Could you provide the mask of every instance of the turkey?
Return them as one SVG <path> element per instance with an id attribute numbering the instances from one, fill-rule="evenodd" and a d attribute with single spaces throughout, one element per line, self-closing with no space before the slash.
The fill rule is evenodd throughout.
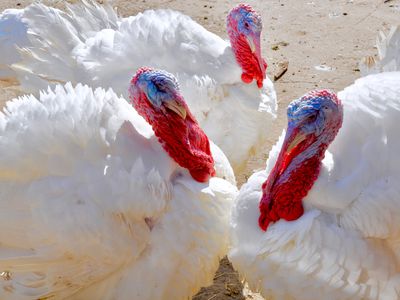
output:
<path id="1" fill-rule="evenodd" d="M 83 84 L 59 86 L 40 93 L 40 98 L 24 96 L 9 102 L 0 116 L 0 279 L 0 298 L 21 300 L 32 299 L 187 299 L 202 286 L 211 282 L 221 257 L 226 254 L 231 207 L 237 192 L 236 187 L 227 180 L 214 176 L 230 169 L 218 155 L 211 156 L 209 141 L 189 110 L 180 92 L 175 78 L 166 72 L 143 68 L 134 75 L 129 90 L 130 98 L 137 112 L 122 98 L 117 97 L 113 91 L 100 88 L 93 90 Z M 224 175 L 234 181 L 232 169 Z"/>
<path id="2" fill-rule="evenodd" d="M 376 45 L 378 50 L 378 61 L 372 56 L 368 56 L 362 59 L 360 63 L 360 71 L 363 76 L 376 73 L 394 71 L 400 71 L 400 26 L 392 26 L 388 34 L 381 31 L 378 36 Z"/>
<path id="3" fill-rule="evenodd" d="M 232 245 L 229 256 L 234 266 L 248 281 L 253 289 L 258 289 L 268 299 L 366 299 L 389 300 L 400 299 L 400 162 L 398 158 L 400 143 L 398 136 L 398 121 L 400 117 L 400 72 L 387 72 L 361 78 L 338 94 L 325 90 L 311 92 L 291 103 L 288 108 L 288 128 L 271 151 L 266 170 L 253 174 L 241 189 L 233 210 L 231 231 Z"/>
<path id="4" fill-rule="evenodd" d="M 268 132 L 272 122 L 276 116 L 276 96 L 272 83 L 266 76 L 266 64 L 261 55 L 260 40 L 262 25 L 260 15 L 248 5 L 240 4 L 232 9 L 227 18 L 227 31 L 230 39 L 230 43 L 210 32 L 187 16 L 172 10 L 149 10 L 127 18 L 119 18 L 110 6 L 103 6 L 90 2 L 82 2 L 75 5 L 69 5 L 66 13 L 36 2 L 23 10 L 6 10 L 0 18 L 0 34 L 3 40 L 9 40 L 3 47 L 3 53 L 10 53 L 11 57 L 0 58 L 3 69 L 10 69 L 10 60 L 14 63 L 11 71 L 21 84 L 20 90 L 34 93 L 50 84 L 64 83 L 68 81 L 75 83 L 85 83 L 95 87 L 112 87 L 115 92 L 126 97 L 131 70 L 144 65 L 167 70 L 176 76 L 180 82 L 182 93 L 195 116 L 206 133 L 225 153 L 236 171 L 243 169 L 249 157 L 257 153 L 268 137 Z M 4 24 L 7 19 L 13 19 L 10 15 L 14 15 L 14 22 L 20 33 L 17 35 Z M 25 48 L 20 55 L 14 45 Z"/>

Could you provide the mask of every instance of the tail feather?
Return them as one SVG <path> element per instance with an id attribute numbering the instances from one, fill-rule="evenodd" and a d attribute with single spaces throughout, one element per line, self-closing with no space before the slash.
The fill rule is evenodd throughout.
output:
<path id="1" fill-rule="evenodd" d="M 100 5 L 94 1 L 89 1 L 83 0 L 75 4 L 66 4 L 68 13 L 72 18 L 79 32 L 86 35 L 82 37 L 86 39 L 91 35 L 96 32 L 107 28 L 112 29 L 118 29 L 119 18 L 115 9 L 111 5 L 107 3 Z"/>
<path id="2" fill-rule="evenodd" d="M 1 52 L 0 61 L 0 80 L 12 80 L 15 78 L 15 74 L 10 67 L 10 65 L 20 60 L 20 57 L 18 53 L 15 49 L 16 46 L 25 47 L 29 45 L 29 41 L 27 37 L 27 28 L 26 24 L 22 20 L 22 11 L 14 9 L 8 9 L 0 14 L 0 54 Z"/>
<path id="3" fill-rule="evenodd" d="M 386 71 L 384 72 L 393 71 L 400 71 L 400 26 L 393 26 L 388 34 L 386 35 L 381 31 L 377 39 L 378 54 L 380 59 L 379 63 L 381 71 Z"/>
<path id="4" fill-rule="evenodd" d="M 380 31 L 377 39 L 376 44 L 378 51 L 378 60 L 371 56 L 363 58 L 360 64 L 360 71 L 363 76 L 376 73 L 396 71 L 400 71 L 400 26 L 393 26 L 387 35 L 384 32 Z"/>
<path id="5" fill-rule="evenodd" d="M 108 4 L 101 6 L 93 1 L 83 0 L 75 4 L 67 4 L 66 12 L 50 7 L 40 3 L 35 3 L 27 7 L 23 13 L 23 20 L 27 27 L 27 38 L 30 40 L 27 48 L 24 44 L 19 51 L 20 59 L 11 66 L 24 91 L 29 92 L 36 92 L 40 89 L 46 88 L 49 85 L 68 82 L 86 82 L 84 77 L 86 72 L 82 72 L 82 67 L 74 54 L 75 49 L 84 44 L 86 40 L 93 36 L 99 31 L 105 29 L 114 29 L 118 27 L 119 18 L 113 8 Z"/>

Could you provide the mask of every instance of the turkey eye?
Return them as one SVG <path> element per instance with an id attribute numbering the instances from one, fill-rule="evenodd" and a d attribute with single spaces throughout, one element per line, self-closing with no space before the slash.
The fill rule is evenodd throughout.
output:
<path id="1" fill-rule="evenodd" d="M 244 25 L 247 30 L 249 27 L 249 23 L 247 22 L 245 22 Z"/>
<path id="2" fill-rule="evenodd" d="M 315 114 L 314 114 L 310 116 L 305 120 L 309 123 L 310 123 L 314 122 L 317 118 L 317 115 Z"/>
<path id="3" fill-rule="evenodd" d="M 158 92 L 166 92 L 166 87 L 165 89 L 164 85 L 160 84 L 155 84 L 155 86 Z"/>

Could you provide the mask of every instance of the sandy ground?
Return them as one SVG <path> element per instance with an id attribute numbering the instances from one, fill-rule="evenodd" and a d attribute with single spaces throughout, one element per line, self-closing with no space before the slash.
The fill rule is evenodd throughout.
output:
<path id="1" fill-rule="evenodd" d="M 279 62 L 289 61 L 289 68 L 285 75 L 275 83 L 279 101 L 279 110 L 278 119 L 272 131 L 268 133 L 274 141 L 286 124 L 285 111 L 288 103 L 311 89 L 327 88 L 339 91 L 359 77 L 358 63 L 362 57 L 376 54 L 375 43 L 378 30 L 388 30 L 392 24 L 400 24 L 400 0 L 267 0 L 252 1 L 246 1 L 262 14 L 264 25 L 262 42 L 263 52 L 269 65 L 268 74 L 272 79 Z M 225 17 L 230 8 L 241 1 L 233 0 L 198 0 L 194 1 L 178 0 L 114 0 L 113 4 L 124 17 L 151 8 L 173 8 L 189 15 L 208 29 L 223 37 L 227 36 L 225 29 Z M 213 286 L 202 289 L 194 299 L 199 300 L 246 299 L 263 299 L 258 295 L 249 293 L 246 288 L 243 295 L 243 286 L 227 259 L 223 259 L 216 275 Z M 265 145 L 265 154 L 253 159 L 244 174 L 237 174 L 241 184 L 253 170 L 263 167 L 270 145 Z M 6 8 L 21 8 L 29 4 L 31 0 L 0 0 L 0 11 Z M 11 98 L 13 91 L 0 89 L 0 100 Z M 43 1 L 61 7 L 64 1 Z M 0 82 L 0 88 L 9 84 Z"/>

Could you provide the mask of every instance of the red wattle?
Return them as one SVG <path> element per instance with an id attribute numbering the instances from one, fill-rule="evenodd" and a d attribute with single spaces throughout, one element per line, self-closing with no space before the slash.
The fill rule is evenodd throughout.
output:
<path id="1" fill-rule="evenodd" d="M 264 59 L 263 60 L 263 65 L 265 69 L 266 70 L 268 66 L 268 65 Z"/>
<path id="2" fill-rule="evenodd" d="M 191 175 L 193 178 L 194 179 L 199 182 L 207 182 L 211 177 L 215 176 L 215 170 L 213 169 L 208 170 L 208 169 L 201 170 L 195 169 L 189 169 L 189 171 Z"/>
<path id="3" fill-rule="evenodd" d="M 242 73 L 241 77 L 242 81 L 248 84 L 252 82 L 253 80 L 253 76 L 249 74 L 245 73 Z"/>
<path id="4" fill-rule="evenodd" d="M 263 184 L 263 194 L 259 206 L 260 211 L 259 224 L 260 228 L 265 231 L 271 222 L 275 222 L 282 218 L 283 219 L 289 221 L 295 220 L 302 216 L 304 209 L 302 204 L 302 200 L 307 194 L 312 187 L 319 174 L 321 163 L 321 156 L 317 155 L 306 160 L 297 168 L 292 171 L 289 179 L 282 183 L 275 182 L 271 184 L 268 180 L 276 180 L 275 176 L 269 177 L 267 181 Z M 272 186 L 267 190 L 266 186 Z M 278 172 L 278 170 L 273 170 L 272 172 Z"/>
<path id="5" fill-rule="evenodd" d="M 145 95 L 142 92 L 139 97 L 133 97 L 131 99 L 135 108 L 141 116 L 143 116 L 152 127 L 161 144 L 168 154 L 182 167 L 187 169 L 195 180 L 201 182 L 205 182 L 215 175 L 214 160 L 211 154 L 210 146 L 208 138 L 202 130 L 192 114 L 186 104 L 184 103 L 187 113 L 186 119 L 183 119 L 175 113 L 167 111 L 163 113 L 155 111 Z"/>
<path id="6" fill-rule="evenodd" d="M 241 35 L 232 39 L 231 38 L 232 47 L 236 60 L 242 69 L 243 70 L 242 77 L 242 81 L 246 83 L 250 83 L 254 80 L 256 81 L 259 88 L 261 88 L 265 76 L 264 76 L 267 65 L 263 59 L 262 65 L 265 69 L 261 71 L 259 62 L 255 54 L 251 50 L 245 37 Z"/>
<path id="7" fill-rule="evenodd" d="M 258 88 L 262 88 L 263 84 L 264 76 L 263 74 L 260 79 L 260 76 L 257 80 L 257 84 Z M 267 64 L 265 60 L 263 59 L 262 58 L 263 62 L 264 72 L 265 74 L 265 69 L 266 71 L 268 65 Z"/>

